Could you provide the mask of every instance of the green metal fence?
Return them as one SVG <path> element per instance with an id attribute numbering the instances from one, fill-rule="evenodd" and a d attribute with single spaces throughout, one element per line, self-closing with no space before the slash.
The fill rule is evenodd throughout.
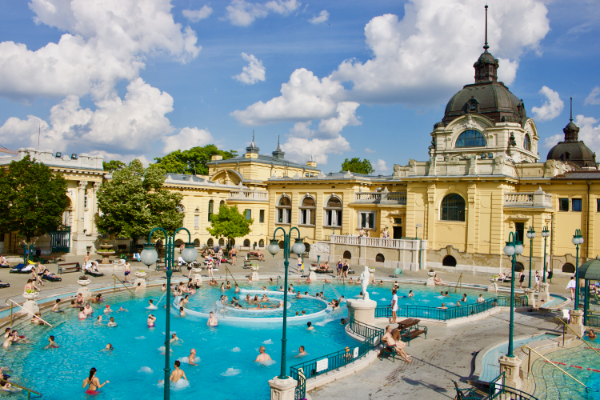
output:
<path id="1" fill-rule="evenodd" d="M 487 311 L 498 306 L 509 306 L 510 302 L 510 297 L 499 296 L 480 303 L 469 304 L 462 306 L 451 307 L 447 309 L 423 306 L 401 305 L 398 307 L 397 316 L 413 318 L 418 318 L 431 319 L 443 321 L 470 316 Z M 392 316 L 391 306 L 380 306 L 375 309 L 375 318 L 388 318 Z M 527 305 L 527 300 L 522 297 L 515 299 L 515 307 L 521 307 Z"/>
<path id="2" fill-rule="evenodd" d="M 290 367 L 290 376 L 299 382 L 295 390 L 294 400 L 300 400 L 305 399 L 306 393 L 306 381 L 320 375 L 347 365 L 361 358 L 369 352 L 373 347 L 378 345 L 384 333 L 383 329 L 375 327 L 351 320 L 348 327 L 356 334 L 364 338 L 363 342 L 356 346 L 346 348 Z"/>
<path id="3" fill-rule="evenodd" d="M 489 390 L 489 394 L 484 400 L 492 400 L 498 398 L 504 399 L 519 400 L 539 400 L 532 395 L 528 393 L 505 385 L 505 374 L 503 371 L 500 375 L 490 382 Z"/>

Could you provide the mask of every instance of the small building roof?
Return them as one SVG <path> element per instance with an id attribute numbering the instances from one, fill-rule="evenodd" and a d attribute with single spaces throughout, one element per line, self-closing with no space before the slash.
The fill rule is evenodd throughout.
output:
<path id="1" fill-rule="evenodd" d="M 250 162 L 274 165 L 284 166 L 294 168 L 302 169 L 310 171 L 319 171 L 319 169 L 317 168 L 294 162 L 286 160 L 285 159 L 272 156 L 262 155 L 258 155 L 258 158 L 248 158 L 241 156 L 224 160 L 217 160 L 207 163 L 207 165 L 213 165 L 233 163 L 250 163 Z"/>
<path id="2" fill-rule="evenodd" d="M 590 260 L 579 266 L 577 274 L 580 279 L 593 280 L 600 280 L 600 259 L 596 259 Z"/>

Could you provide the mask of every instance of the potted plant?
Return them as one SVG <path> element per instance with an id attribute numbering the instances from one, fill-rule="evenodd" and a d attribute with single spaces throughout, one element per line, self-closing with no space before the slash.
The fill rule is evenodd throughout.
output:
<path id="1" fill-rule="evenodd" d="M 140 269 L 139 269 L 135 272 L 135 276 L 139 278 L 144 278 L 148 275 L 147 274 L 144 270 Z"/>
<path id="2" fill-rule="evenodd" d="M 84 286 L 86 286 L 90 284 L 91 282 L 87 276 L 83 275 L 79 277 L 78 281 L 77 281 L 79 285 Z"/>
<path id="3" fill-rule="evenodd" d="M 431 270 L 430 270 L 427 272 L 428 276 L 432 277 L 435 276 L 436 273 L 435 272 L 432 268 Z"/>
<path id="4" fill-rule="evenodd" d="M 369 272 L 371 273 L 375 273 L 375 267 L 369 267 Z"/>
<path id="5" fill-rule="evenodd" d="M 36 291 L 31 289 L 28 289 L 23 293 L 23 297 L 27 300 L 32 300 L 38 297 L 39 294 L 40 293 Z"/>
<path id="6" fill-rule="evenodd" d="M 489 277 L 489 280 L 492 282 L 496 282 L 498 277 L 498 275 L 493 275 Z"/>

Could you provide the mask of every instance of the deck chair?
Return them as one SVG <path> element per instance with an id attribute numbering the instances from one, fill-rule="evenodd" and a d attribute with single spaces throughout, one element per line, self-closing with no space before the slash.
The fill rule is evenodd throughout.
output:
<path id="1" fill-rule="evenodd" d="M 398 278 L 397 277 L 402 275 L 403 271 L 402 268 L 396 268 L 394 272 L 394 278 Z"/>
<path id="2" fill-rule="evenodd" d="M 456 381 L 452 380 L 453 384 L 454 382 L 455 389 L 457 393 L 455 400 L 479 400 L 481 396 L 477 396 L 476 391 L 474 388 L 470 388 L 460 389 Z"/>

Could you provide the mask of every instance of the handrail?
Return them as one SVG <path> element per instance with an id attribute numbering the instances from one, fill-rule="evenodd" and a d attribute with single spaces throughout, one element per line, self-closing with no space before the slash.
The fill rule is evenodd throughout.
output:
<path id="1" fill-rule="evenodd" d="M 233 279 L 235 284 L 237 285 L 237 280 L 236 282 L 235 278 L 229 269 L 225 264 L 224 266 L 222 262 L 221 265 L 225 267 L 226 271 L 226 282 L 227 280 L 227 272 L 232 276 L 232 280 Z"/>
<path id="2" fill-rule="evenodd" d="M 557 317 L 555 317 L 555 322 L 558 321 L 562 323 L 564 325 L 569 329 L 587 345 L 593 350 L 600 356 L 600 353 L 588 342 L 576 332 L 567 324 L 561 319 Z M 563 348 L 564 346 L 564 333 L 565 333 L 563 329 Z"/>
<path id="3" fill-rule="evenodd" d="M 457 282 L 455 286 L 455 292 L 456 294 L 459 285 L 459 283 L 462 291 L 462 276 L 463 274 L 461 273 Z"/>
<path id="4" fill-rule="evenodd" d="M 135 295 L 131 290 L 131 289 L 126 286 L 123 281 L 122 281 L 114 274 L 112 274 L 113 279 L 114 283 L 113 292 L 117 291 L 116 290 L 116 280 L 118 280 L 130 293 L 132 297 L 135 297 Z"/>
<path id="5" fill-rule="evenodd" d="M 36 318 L 40 320 L 45 324 L 51 326 L 49 327 L 53 327 L 51 324 L 39 317 L 29 310 L 28 310 L 24 308 L 16 302 L 11 299 L 7 299 L 6 301 L 5 299 L 5 304 L 9 304 L 6 302 L 10 301 L 11 303 L 16 305 L 22 309 L 26 312 L 30 314 L 35 318 Z M 12 326 L 12 305 L 11 307 L 11 328 Z"/>
<path id="6" fill-rule="evenodd" d="M 7 382 L 11 384 L 13 386 L 15 386 L 24 390 L 27 390 L 28 392 L 28 399 L 30 399 L 31 392 L 32 393 L 34 393 L 41 397 L 43 397 L 44 396 L 40 393 L 34 390 L 28 388 L 19 384 L 7 380 Z"/>
<path id="7" fill-rule="evenodd" d="M 545 360 L 553 366 L 558 369 L 566 375 L 568 376 L 587 389 L 589 389 L 589 387 L 588 387 L 580 381 L 564 370 L 556 365 L 556 364 L 535 350 L 526 345 L 521 346 L 530 350 L 530 352 L 532 351 Z M 529 372 L 528 370 L 528 374 L 529 376 Z"/>

